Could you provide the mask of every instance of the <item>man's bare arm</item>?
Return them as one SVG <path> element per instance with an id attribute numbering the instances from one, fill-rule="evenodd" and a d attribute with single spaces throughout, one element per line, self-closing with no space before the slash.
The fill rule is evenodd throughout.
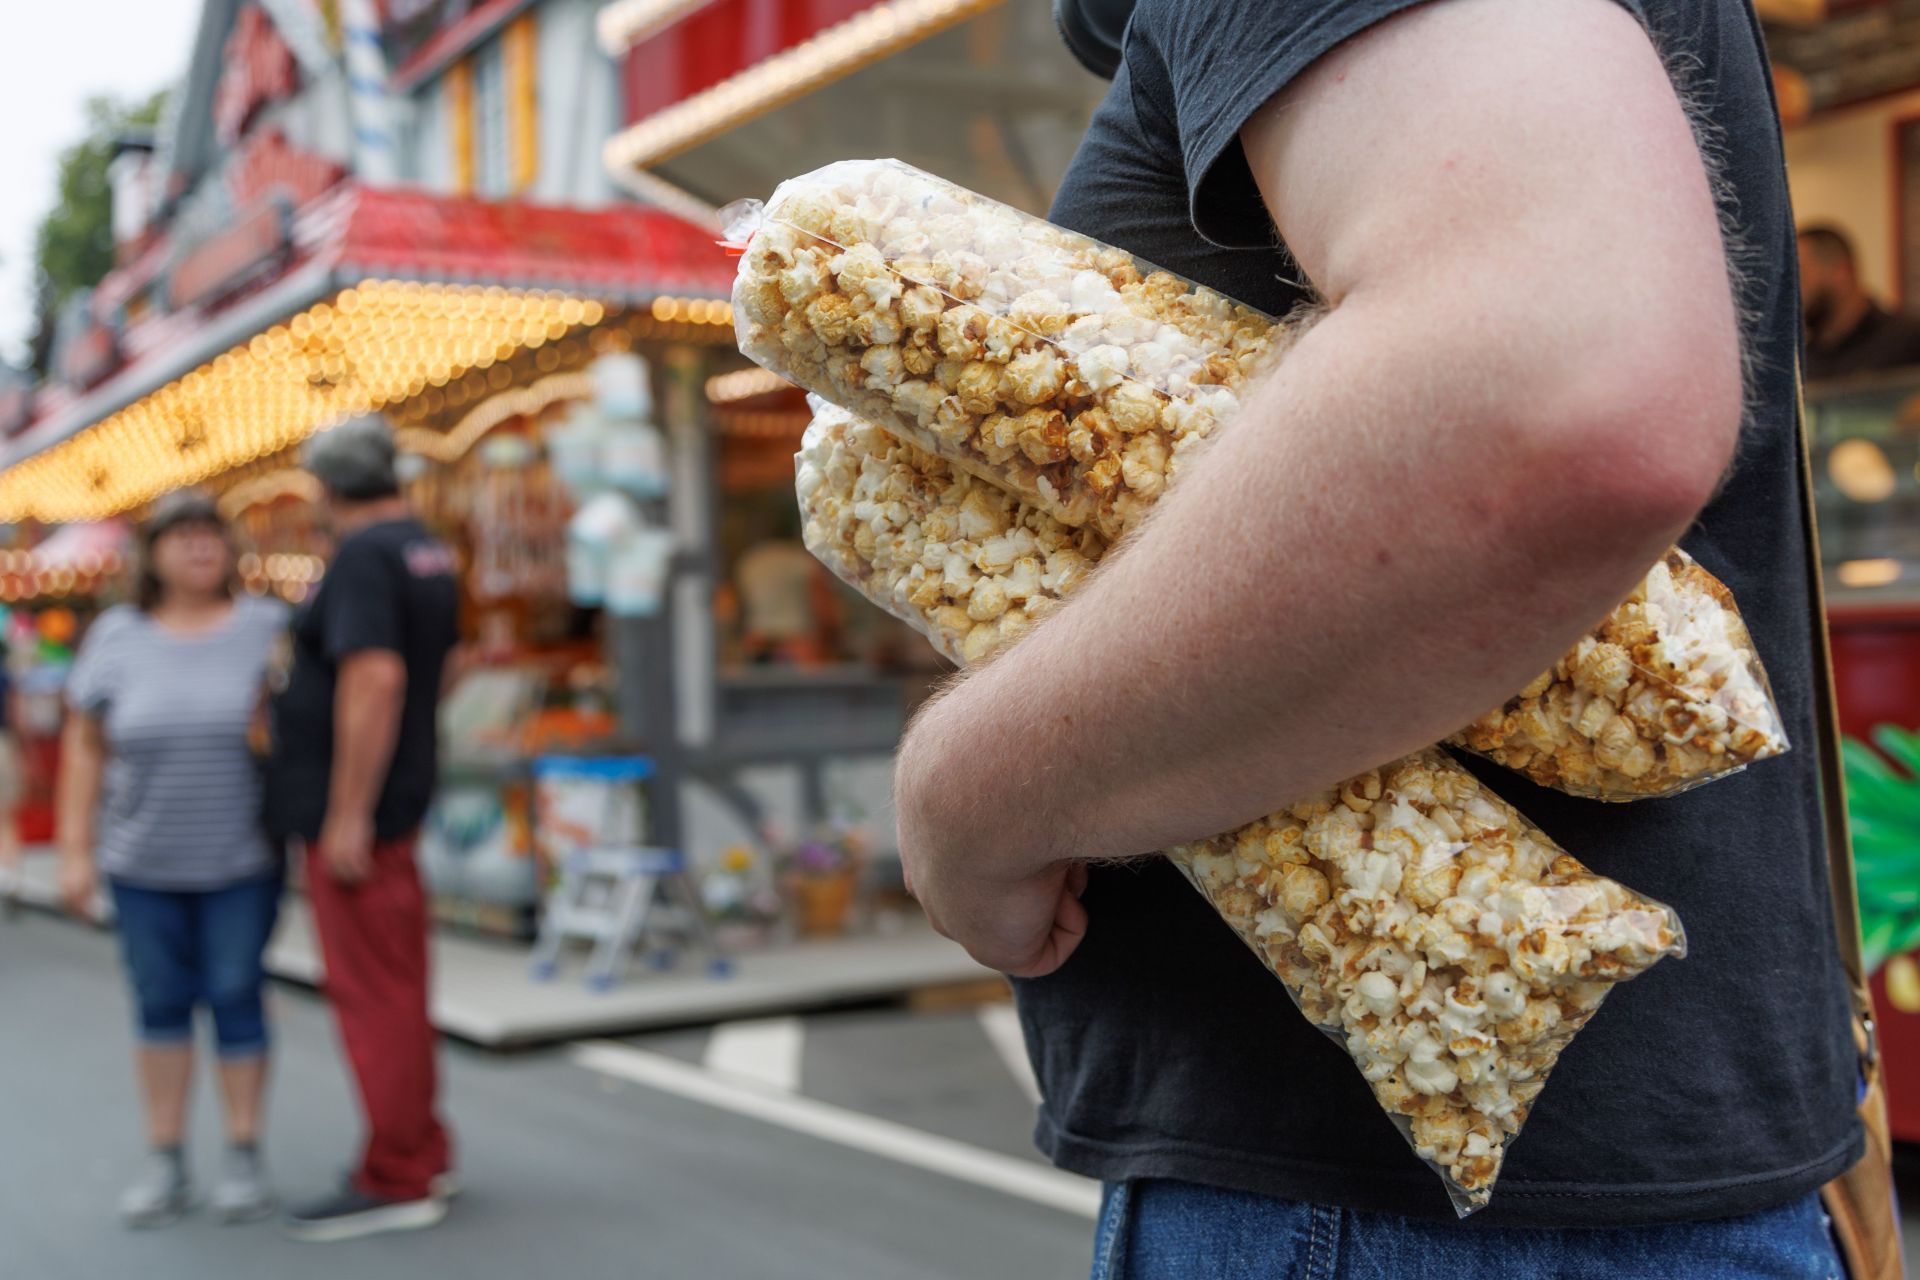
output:
<path id="1" fill-rule="evenodd" d="M 407 680 L 406 664 L 399 654 L 384 650 L 368 650 L 350 655 L 340 662 L 336 686 L 335 709 L 335 744 L 328 809 L 328 820 L 343 818 L 371 820 L 392 763 L 398 740 Z"/>
<path id="2" fill-rule="evenodd" d="M 1730 458 L 1742 413 L 1738 331 L 1716 211 L 1688 121 L 1643 30 L 1610 0 L 1441 0 L 1390 20 L 1330 54 L 1247 124 L 1241 140 L 1278 229 L 1330 308 L 1128 544 L 1063 613 L 924 712 L 901 747 L 898 793 L 903 848 L 938 920 L 1068 858 L 1134 855 L 1235 827 L 1287 801 L 1442 737 L 1525 685 L 1622 596 L 1706 502 Z"/>

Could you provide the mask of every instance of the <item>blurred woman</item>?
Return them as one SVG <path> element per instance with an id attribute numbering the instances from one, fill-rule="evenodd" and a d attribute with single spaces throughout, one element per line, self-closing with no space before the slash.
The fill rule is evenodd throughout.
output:
<path id="1" fill-rule="evenodd" d="M 286 615 L 278 604 L 235 595 L 235 550 L 215 505 L 204 495 L 188 492 L 163 499 L 141 534 L 142 564 L 136 605 L 112 609 L 93 625 L 76 658 L 68 689 L 69 711 L 58 796 L 62 894 L 71 911 L 88 914 L 103 875 L 111 893 L 138 1020 L 137 1068 L 151 1152 L 144 1169 L 122 1198 L 121 1215 L 128 1226 L 159 1226 L 175 1220 L 194 1203 L 182 1142 L 192 1073 L 194 1011 L 205 1006 L 214 1026 L 228 1145 L 211 1206 L 227 1222 L 262 1218 L 273 1210 L 258 1149 L 269 1034 L 263 1011 L 263 952 L 275 924 L 282 883 L 281 860 L 262 831 L 259 769 L 248 736 Z"/>

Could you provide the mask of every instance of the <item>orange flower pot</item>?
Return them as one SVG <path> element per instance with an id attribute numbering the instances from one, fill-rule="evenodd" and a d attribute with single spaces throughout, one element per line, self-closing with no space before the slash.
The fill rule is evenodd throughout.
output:
<path id="1" fill-rule="evenodd" d="M 856 874 L 849 870 L 828 875 L 795 877 L 792 882 L 793 897 L 797 908 L 799 929 L 803 935 L 815 937 L 839 934 L 845 930 L 851 910 L 856 884 Z"/>

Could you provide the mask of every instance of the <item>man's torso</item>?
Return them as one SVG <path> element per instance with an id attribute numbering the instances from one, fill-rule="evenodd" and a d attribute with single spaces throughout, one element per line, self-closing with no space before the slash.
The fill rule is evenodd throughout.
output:
<path id="1" fill-rule="evenodd" d="M 1812 731 L 1807 563 L 1799 501 L 1793 375 L 1799 324 L 1784 173 L 1758 34 L 1742 0 L 1680 0 L 1642 13 L 1669 60 L 1699 59 L 1687 87 L 1718 150 L 1723 209 L 1737 216 L 1753 364 L 1751 421 L 1736 469 L 1682 544 L 1734 589 L 1771 673 L 1795 752 L 1681 797 L 1611 806 L 1545 791 L 1489 765 L 1471 764 L 1488 783 L 1588 865 L 1678 909 L 1689 931 L 1692 953 L 1620 988 L 1565 1054 L 1511 1155 L 1492 1206 L 1476 1222 L 1587 1226 L 1727 1216 L 1787 1202 L 1843 1168 L 1855 1153 L 1854 1066 L 1826 887 Z M 1038 1139 L 1062 1165 L 1108 1180 L 1169 1177 L 1301 1200 L 1451 1218 L 1443 1189 L 1380 1111 L 1344 1049 L 1307 1024 L 1276 981 L 1165 862 L 1094 870 L 1086 899 L 1092 926 L 1076 955 L 1052 978 L 1018 984 L 1029 1043 L 1046 1097 Z M 1224 118 L 1212 95 L 1261 83 L 1269 63 L 1308 58 L 1331 26 L 1352 34 L 1413 0 L 1184 3 L 1148 0 L 1136 12 L 1121 71 L 1058 195 L 1053 218 L 1280 316 L 1304 300 L 1297 267 L 1274 247 L 1222 248 L 1199 237 L 1190 217 L 1187 158 L 1206 147 L 1193 117 Z M 1241 245 L 1273 244 L 1237 147 L 1230 144 L 1193 199 L 1209 234 Z M 1204 75 L 1175 64 L 1182 58 L 1205 60 Z"/>
<path id="2" fill-rule="evenodd" d="M 294 623 L 291 676 L 275 707 L 275 761 L 270 773 L 268 811 L 275 834 L 315 839 L 323 822 L 332 766 L 338 660 L 330 651 L 329 633 L 337 610 L 352 607 L 398 610 L 393 630 L 408 678 L 394 758 L 375 813 L 378 836 L 385 841 L 409 835 L 423 820 L 437 774 L 437 711 L 446 657 L 457 639 L 458 594 L 451 553 L 413 519 L 380 524 L 357 532 L 340 545 L 335 568 L 348 557 L 364 557 L 354 581 L 373 576 L 385 588 L 377 598 L 352 602 L 341 599 L 341 575 L 331 571 Z"/>

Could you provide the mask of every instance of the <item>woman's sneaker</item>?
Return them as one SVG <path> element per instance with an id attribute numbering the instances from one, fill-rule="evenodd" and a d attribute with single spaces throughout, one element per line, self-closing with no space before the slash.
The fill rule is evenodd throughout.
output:
<path id="1" fill-rule="evenodd" d="M 123 1223 L 130 1228 L 149 1229 L 171 1225 L 191 1208 L 191 1187 L 180 1148 L 165 1148 L 152 1151 L 139 1177 L 122 1195 L 118 1209 Z"/>
<path id="2" fill-rule="evenodd" d="M 448 1212 L 445 1200 L 433 1195 L 417 1200 L 393 1200 L 366 1194 L 349 1183 L 329 1198 L 291 1210 L 284 1226 L 293 1239 L 313 1243 L 339 1242 L 381 1233 L 425 1229 L 438 1224 Z"/>
<path id="3" fill-rule="evenodd" d="M 237 1224 L 259 1221 L 273 1214 L 275 1202 L 266 1182 L 263 1166 L 256 1147 L 250 1144 L 233 1144 L 227 1149 L 221 1176 L 211 1196 L 211 1209 L 222 1223 Z"/>

